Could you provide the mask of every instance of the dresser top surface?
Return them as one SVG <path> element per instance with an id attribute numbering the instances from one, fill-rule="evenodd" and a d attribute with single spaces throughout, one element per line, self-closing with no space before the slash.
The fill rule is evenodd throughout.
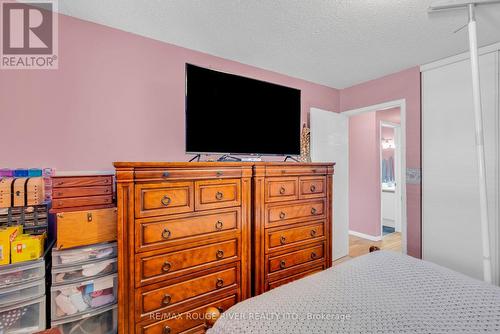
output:
<path id="1" fill-rule="evenodd" d="M 254 166 L 273 166 L 280 167 L 278 166 L 289 167 L 313 167 L 317 166 L 328 167 L 332 167 L 336 164 L 332 162 L 326 162 L 322 163 L 318 162 L 311 163 L 297 162 L 262 161 L 260 162 L 162 162 L 154 161 L 152 162 L 114 162 L 113 164 L 115 168 L 119 169 L 124 168 L 128 169 L 131 168 L 187 168 L 210 167 L 230 167 L 251 168 Z"/>

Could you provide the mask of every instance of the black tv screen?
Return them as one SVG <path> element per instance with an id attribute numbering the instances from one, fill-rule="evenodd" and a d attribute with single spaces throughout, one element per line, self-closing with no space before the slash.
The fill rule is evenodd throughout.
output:
<path id="1" fill-rule="evenodd" d="M 187 64 L 186 69 L 186 152 L 191 153 L 222 153 L 276 155 L 300 155 L 301 107 L 301 92 L 297 89 L 221 72 Z"/>

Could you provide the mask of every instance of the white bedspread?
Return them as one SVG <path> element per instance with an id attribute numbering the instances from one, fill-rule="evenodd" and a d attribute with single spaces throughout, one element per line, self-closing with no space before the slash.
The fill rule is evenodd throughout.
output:
<path id="1" fill-rule="evenodd" d="M 500 333 L 500 288 L 471 278 L 431 263 L 393 252 L 379 251 L 345 262 L 330 269 L 280 287 L 237 304 L 225 312 L 208 333 L 213 334 L 264 333 L 450 333 L 476 333 L 481 332 Z"/>

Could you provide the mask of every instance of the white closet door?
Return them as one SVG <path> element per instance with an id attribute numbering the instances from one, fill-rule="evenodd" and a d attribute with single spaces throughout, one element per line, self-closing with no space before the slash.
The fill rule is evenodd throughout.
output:
<path id="1" fill-rule="evenodd" d="M 472 89 L 470 63 L 468 59 L 422 72 L 422 182 L 423 199 L 422 226 L 423 258 L 482 280 L 482 262 L 477 161 L 476 160 Z M 498 283 L 498 160 L 499 156 L 498 133 L 498 98 L 499 94 L 498 77 L 498 52 L 492 52 L 480 56 L 480 69 L 487 172 L 490 227 L 492 246 L 494 280 Z"/>

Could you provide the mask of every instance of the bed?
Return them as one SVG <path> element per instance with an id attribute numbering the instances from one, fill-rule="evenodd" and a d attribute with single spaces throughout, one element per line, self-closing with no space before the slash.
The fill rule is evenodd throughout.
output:
<path id="1" fill-rule="evenodd" d="M 324 271 L 280 287 L 235 305 L 222 314 L 207 333 L 212 334 L 261 333 L 461 333 L 476 333 L 481 332 L 500 333 L 500 288 L 468 277 L 440 266 L 397 253 L 388 251 L 377 251 L 340 264 Z"/>

